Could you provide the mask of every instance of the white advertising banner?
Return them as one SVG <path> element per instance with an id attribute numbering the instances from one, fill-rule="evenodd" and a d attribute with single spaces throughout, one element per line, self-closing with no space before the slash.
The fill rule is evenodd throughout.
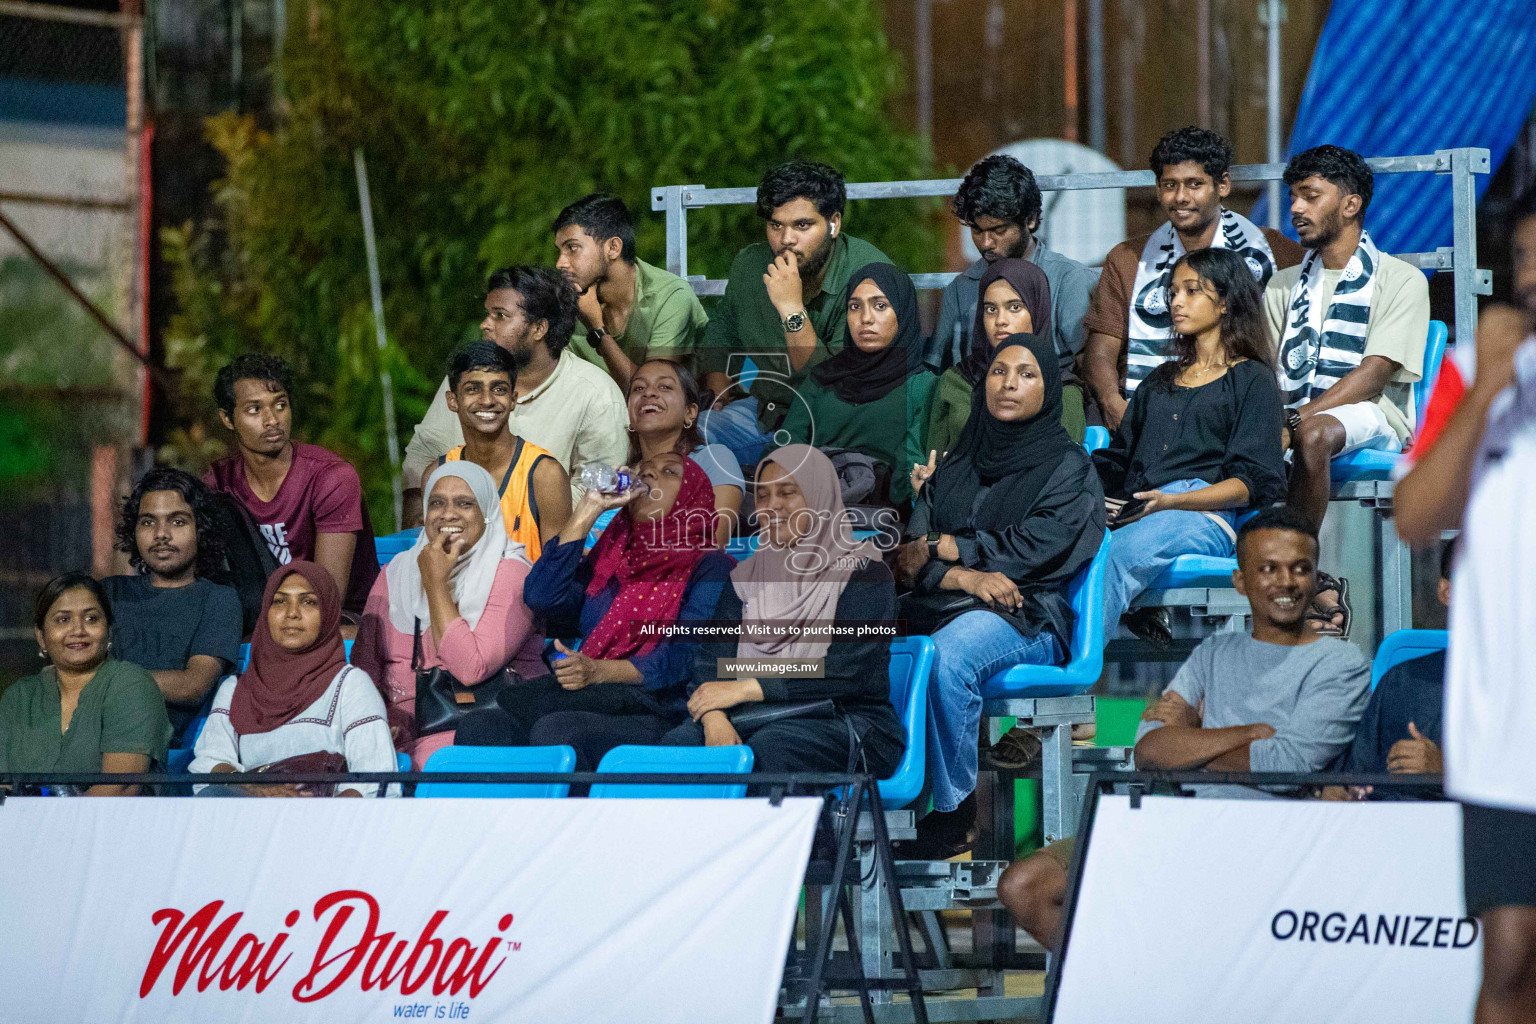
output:
<path id="1" fill-rule="evenodd" d="M 245 1022 L 372 1022 L 411 1020 L 597 1024 L 601 1022 L 768 1022 L 772 1016 L 821 801 L 790 797 L 774 808 L 765 800 L 263 800 L 10 798 L 0 807 L 0 1018 L 8 1022 Z"/>
<path id="2" fill-rule="evenodd" d="M 1319 801 L 1144 798 L 1135 810 L 1125 796 L 1101 796 L 1094 821 L 1052 1017 L 1057 1024 L 1236 1022 L 1390 1021 L 1400 1024 L 1470 1021 L 1480 976 L 1481 946 L 1478 922 L 1463 915 L 1460 807 L 1448 802 L 1335 803 Z"/>

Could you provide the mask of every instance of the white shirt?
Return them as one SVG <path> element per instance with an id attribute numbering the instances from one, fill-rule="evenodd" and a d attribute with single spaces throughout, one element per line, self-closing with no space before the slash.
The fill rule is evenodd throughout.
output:
<path id="1" fill-rule="evenodd" d="M 195 744 L 195 756 L 188 769 L 192 773 L 209 773 L 218 763 L 227 763 L 244 772 L 294 756 L 318 752 L 342 753 L 346 758 L 349 772 L 395 772 L 398 766 L 383 700 L 368 673 L 349 665 L 342 669 L 319 698 L 288 723 L 268 732 L 237 735 L 231 723 L 229 711 L 238 680 L 234 675 L 223 679 L 207 721 Z M 376 784 L 347 784 L 366 797 L 377 794 Z M 398 795 L 398 787 L 392 786 L 390 795 Z"/>
<path id="2" fill-rule="evenodd" d="M 1536 390 L 1536 341 L 1533 337 L 1516 353 L 1517 383 L 1494 400 L 1474 473 L 1453 573 L 1444 729 L 1447 794 L 1471 803 L 1536 813 L 1536 761 L 1529 747 L 1536 734 L 1536 542 Z"/>
<path id="3" fill-rule="evenodd" d="M 588 463 L 622 466 L 628 454 L 628 415 L 623 396 L 606 371 L 586 362 L 568 349 L 562 353 L 554 372 L 537 388 L 516 399 L 507 423 L 512 434 L 549 451 L 569 474 L 575 466 Z M 421 486 L 425 475 L 449 449 L 465 443 L 459 417 L 447 408 L 448 381 L 445 377 L 432 403 L 407 446 L 401 472 L 407 489 Z M 573 501 L 580 499 L 582 490 L 572 483 Z"/>

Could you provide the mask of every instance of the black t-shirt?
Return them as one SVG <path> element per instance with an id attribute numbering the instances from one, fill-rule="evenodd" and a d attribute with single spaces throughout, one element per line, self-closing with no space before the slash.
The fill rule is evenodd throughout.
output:
<path id="1" fill-rule="evenodd" d="M 241 606 L 235 590 L 200 578 L 186 586 L 174 588 L 153 587 L 146 575 L 121 575 L 101 580 L 112 606 L 114 622 L 112 631 L 113 657 L 152 671 L 185 669 L 192 655 L 205 655 L 222 659 L 226 673 L 238 664 L 241 635 Z M 186 726 L 196 717 L 208 700 L 188 705 L 166 702 L 173 729 L 171 747 L 180 746 Z"/>

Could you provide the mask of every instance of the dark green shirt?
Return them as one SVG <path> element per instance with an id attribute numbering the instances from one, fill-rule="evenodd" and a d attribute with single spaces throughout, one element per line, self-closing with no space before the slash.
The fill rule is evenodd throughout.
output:
<path id="1" fill-rule="evenodd" d="M 808 370 L 841 349 L 847 336 L 844 296 L 851 274 L 870 262 L 893 262 L 872 244 L 844 233 L 831 241 L 832 251 L 822 280 L 821 291 L 805 303 L 808 325 L 815 330 L 818 345 L 800 369 L 791 370 L 781 318 L 768 295 L 763 276 L 775 257 L 766 241 L 752 244 L 739 252 L 730 270 L 725 294 L 712 311 L 699 360 L 702 372 L 724 372 L 734 378 L 741 374 L 743 358 L 751 358 L 760 372 L 749 391 L 758 401 L 758 424 L 765 434 L 775 431 L 787 415 L 794 391 L 798 391 Z"/>
<path id="2" fill-rule="evenodd" d="M 149 672 L 131 663 L 107 660 L 80 693 L 68 730 L 61 732 L 61 698 L 55 671 L 50 665 L 37 674 L 17 681 L 0 696 L 0 771 L 82 773 L 100 772 L 103 753 L 146 754 L 153 763 L 163 763 L 171 729 L 163 697 Z"/>
<path id="3" fill-rule="evenodd" d="M 913 463 L 925 463 L 929 415 L 936 379 L 932 373 L 920 372 L 878 400 L 857 405 L 846 402 L 810 376 L 799 391 L 803 401 L 796 401 L 782 426 L 791 443 L 810 444 L 823 449 L 835 448 L 855 450 L 884 463 L 890 470 L 889 496 L 894 505 L 904 505 L 911 500 L 910 475 Z"/>

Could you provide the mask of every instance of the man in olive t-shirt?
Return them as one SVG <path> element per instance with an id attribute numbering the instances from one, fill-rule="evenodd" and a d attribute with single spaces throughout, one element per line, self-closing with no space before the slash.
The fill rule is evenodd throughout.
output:
<path id="1" fill-rule="evenodd" d="M 708 325 L 700 361 L 705 386 L 716 394 L 715 404 L 699 421 L 707 443 L 726 445 L 744 467 L 754 466 L 766 449 L 786 442 L 774 439 L 794 400 L 796 390 L 810 369 L 842 348 L 847 334 L 844 294 L 852 274 L 868 263 L 892 261 L 873 245 L 841 232 L 846 195 L 843 174 L 824 164 L 795 161 L 770 170 L 758 187 L 757 212 L 766 222 L 767 240 L 744 247 L 733 262 L 725 293 Z M 739 383 L 748 358 L 758 374 L 744 389 Z"/>
<path id="2" fill-rule="evenodd" d="M 578 321 L 568 347 L 578 356 L 607 370 L 621 390 L 626 391 L 636 368 L 650 358 L 670 358 L 693 370 L 695 347 L 709 319 L 690 285 L 680 277 L 636 258 L 634 224 L 627 206 L 616 197 L 593 193 L 564 208 L 556 219 L 553 228 L 558 256 L 556 267 L 578 292 Z"/>

